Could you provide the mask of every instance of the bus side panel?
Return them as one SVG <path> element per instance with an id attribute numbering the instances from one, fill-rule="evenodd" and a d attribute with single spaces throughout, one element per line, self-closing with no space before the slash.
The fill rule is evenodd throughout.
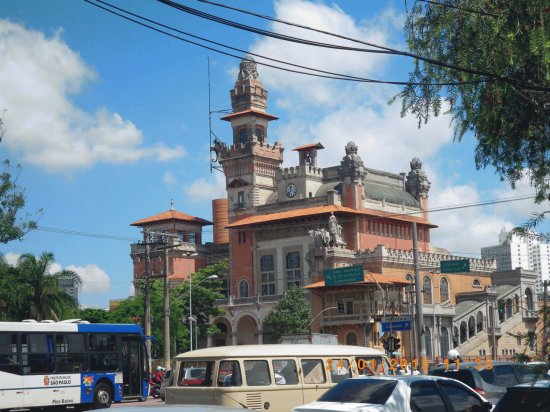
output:
<path id="1" fill-rule="evenodd" d="M 118 380 L 115 378 L 116 373 L 99 373 L 89 372 L 87 373 L 82 373 L 81 384 L 81 401 L 83 404 L 92 403 L 94 399 L 94 391 L 97 384 L 101 379 L 106 380 L 110 383 L 113 388 L 113 392 L 114 401 L 118 401 L 122 400 L 122 393 L 123 389 L 122 384 L 122 378 L 120 378 L 120 383 L 114 383 Z"/>
<path id="2" fill-rule="evenodd" d="M 0 405 L 5 409 L 20 407 L 24 404 L 24 394 L 28 391 L 23 388 L 23 376 L 4 372 L 0 372 Z"/>
<path id="3" fill-rule="evenodd" d="M 23 376 L 22 383 L 25 390 L 23 402 L 21 406 L 27 407 L 40 406 L 58 406 L 75 404 L 79 404 L 81 400 L 80 392 L 80 374 L 34 374 Z"/>

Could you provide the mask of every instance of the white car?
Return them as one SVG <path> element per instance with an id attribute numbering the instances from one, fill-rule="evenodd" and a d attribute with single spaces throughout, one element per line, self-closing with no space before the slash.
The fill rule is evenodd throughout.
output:
<path id="1" fill-rule="evenodd" d="M 370 376 L 348 379 L 339 383 L 319 398 L 316 402 L 293 408 L 292 412 L 312 412 L 316 411 L 331 412 L 429 412 L 476 412 L 491 411 L 493 404 L 464 384 L 453 379 L 431 376 Z"/>

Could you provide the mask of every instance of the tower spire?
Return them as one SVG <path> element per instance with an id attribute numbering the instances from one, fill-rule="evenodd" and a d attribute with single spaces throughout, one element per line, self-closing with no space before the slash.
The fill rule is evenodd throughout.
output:
<path id="1" fill-rule="evenodd" d="M 171 211 L 175 210 L 174 207 L 173 195 L 171 195 L 170 202 L 170 209 Z"/>

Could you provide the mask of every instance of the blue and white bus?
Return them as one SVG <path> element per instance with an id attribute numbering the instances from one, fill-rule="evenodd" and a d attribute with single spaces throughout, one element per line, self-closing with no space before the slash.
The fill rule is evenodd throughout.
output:
<path id="1" fill-rule="evenodd" d="M 149 365 L 144 336 L 142 329 L 139 325 L 125 324 L 92 324 L 78 320 L 57 322 L 39 322 L 34 321 L 12 322 L 0 322 L 0 409 L 50 407 L 47 409 L 63 409 L 69 405 L 77 409 L 81 407 L 109 407 L 112 402 L 119 402 L 125 399 L 145 400 L 149 392 Z"/>

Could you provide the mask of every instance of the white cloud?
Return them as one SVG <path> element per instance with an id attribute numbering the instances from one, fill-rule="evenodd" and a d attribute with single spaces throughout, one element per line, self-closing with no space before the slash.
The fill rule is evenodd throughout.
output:
<path id="1" fill-rule="evenodd" d="M 170 147 L 160 144 L 147 147 L 143 145 L 144 139 L 142 132 L 130 121 L 123 118 L 120 114 L 101 108 L 95 113 L 88 113 L 75 106 L 70 100 L 71 96 L 80 92 L 88 83 L 97 79 L 98 75 L 63 40 L 59 31 L 50 37 L 6 20 L 0 20 L 0 48 L 2 55 L 0 62 L 0 108 L 7 108 L 4 118 L 7 131 L 3 141 L 6 147 L 26 161 L 52 172 L 59 172 L 90 167 L 97 163 L 128 163 L 143 159 L 164 161 L 185 156 L 186 152 L 182 146 Z"/>
<path id="2" fill-rule="evenodd" d="M 13 252 L 9 252 L 5 254 L 4 257 L 7 263 L 12 266 L 16 266 L 18 260 L 21 255 L 22 254 L 11 253 Z"/>
<path id="3" fill-rule="evenodd" d="M 80 277 L 83 283 L 81 291 L 83 293 L 103 293 L 109 291 L 111 284 L 111 279 L 105 271 L 94 264 L 89 264 L 85 266 L 77 266 L 71 265 L 66 267 L 67 270 L 71 270 L 77 273 Z"/>
<path id="4" fill-rule="evenodd" d="M 163 176 L 163 183 L 168 186 L 172 186 L 176 183 L 176 179 L 172 172 L 165 172 Z"/>
<path id="5" fill-rule="evenodd" d="M 183 190 L 186 196 L 186 198 L 192 202 L 207 202 L 217 198 L 226 198 L 226 193 L 225 178 L 223 174 L 219 173 L 211 174 L 209 179 L 201 178 L 187 185 L 183 186 Z"/>

